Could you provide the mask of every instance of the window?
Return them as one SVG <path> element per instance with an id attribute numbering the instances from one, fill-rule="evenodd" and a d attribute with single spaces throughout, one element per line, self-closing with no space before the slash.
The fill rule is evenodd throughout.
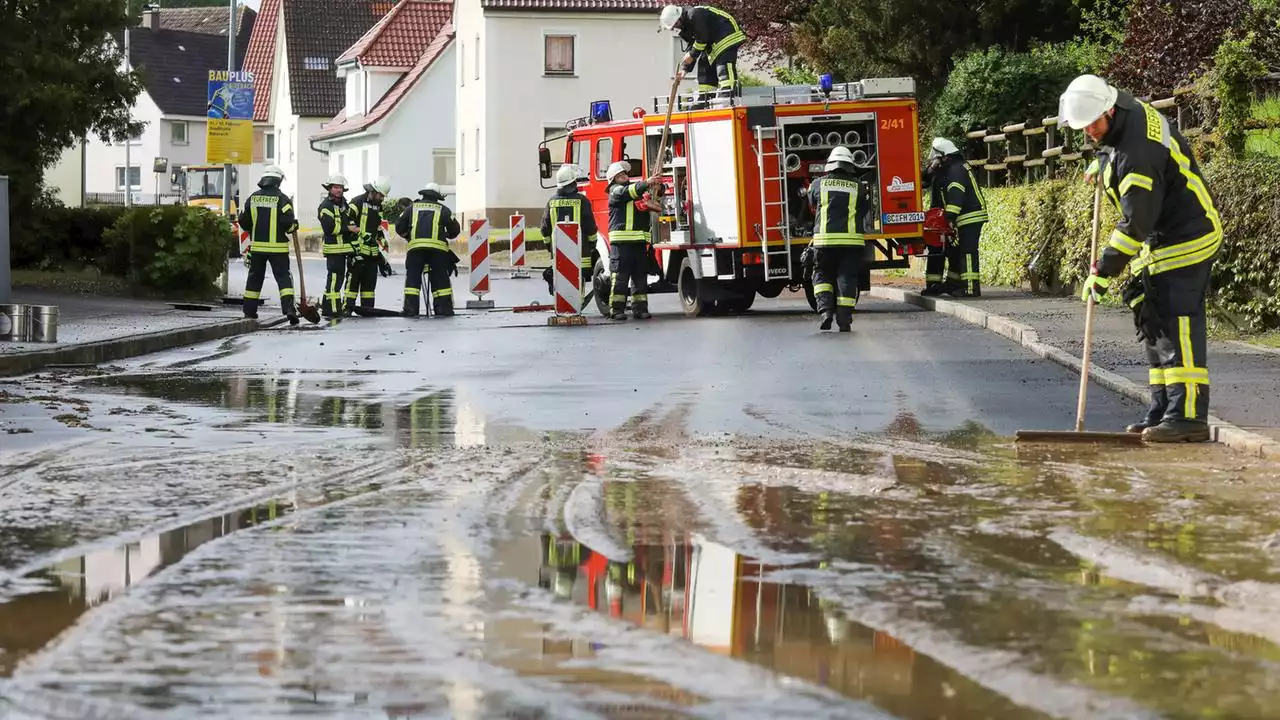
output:
<path id="1" fill-rule="evenodd" d="M 188 123 L 185 121 L 172 121 L 170 125 L 171 131 L 171 143 L 175 145 L 186 145 L 189 143 L 188 134 Z"/>
<path id="2" fill-rule="evenodd" d="M 612 138 L 600 138 L 596 144 L 596 179 L 604 179 L 606 170 L 612 161 L 613 147 L 613 142 Z"/>
<path id="3" fill-rule="evenodd" d="M 480 39 L 478 33 L 475 37 L 475 43 L 474 52 L 475 56 L 474 61 L 474 77 L 478 80 L 480 76 L 480 64 L 481 58 L 480 47 Z"/>
<path id="4" fill-rule="evenodd" d="M 267 161 L 272 162 L 276 159 L 276 134 L 273 132 L 267 132 L 264 137 L 265 146 L 264 149 L 264 156 Z"/>
<path id="5" fill-rule="evenodd" d="M 460 175 L 465 175 L 465 158 L 466 154 L 465 149 L 465 132 L 460 133 L 458 153 L 463 160 L 462 164 L 458 167 Z"/>
<path id="6" fill-rule="evenodd" d="M 575 69 L 574 57 L 575 43 L 575 37 L 571 35 L 544 35 L 544 75 L 574 75 Z"/>
<path id="7" fill-rule="evenodd" d="M 477 126 L 475 130 L 475 164 L 474 168 L 476 172 L 480 172 L 480 130 Z"/>
<path id="8" fill-rule="evenodd" d="M 633 171 L 639 176 L 643 162 L 643 143 L 641 134 L 629 135 L 623 137 L 623 150 L 622 159 L 629 161 L 632 165 Z"/>
<path id="9" fill-rule="evenodd" d="M 580 140 L 574 143 L 571 158 L 571 162 L 578 167 L 580 176 L 585 176 L 590 169 L 584 166 L 589 162 L 590 144 L 589 140 Z"/>
<path id="10" fill-rule="evenodd" d="M 356 71 L 353 75 L 353 95 L 349 115 L 365 114 L 366 110 L 364 100 L 364 89 L 363 85 L 364 73 L 361 71 Z"/>
<path id="11" fill-rule="evenodd" d="M 451 186 L 456 184 L 456 160 L 455 151 L 451 149 L 435 148 L 433 152 L 433 181 L 442 186 Z"/>
<path id="12" fill-rule="evenodd" d="M 331 69 L 331 64 L 329 59 L 325 57 L 308 56 L 304 58 L 304 69 L 309 70 L 314 70 L 325 71 Z"/>
<path id="13" fill-rule="evenodd" d="M 338 174 L 345 174 L 345 155 L 339 153 L 337 157 L 338 169 Z"/>
<path id="14" fill-rule="evenodd" d="M 130 166 L 128 167 L 129 190 L 141 190 L 141 170 L 140 166 Z M 126 191 L 125 182 L 125 166 L 117 166 L 115 169 L 116 187 L 117 191 L 123 192 Z"/>

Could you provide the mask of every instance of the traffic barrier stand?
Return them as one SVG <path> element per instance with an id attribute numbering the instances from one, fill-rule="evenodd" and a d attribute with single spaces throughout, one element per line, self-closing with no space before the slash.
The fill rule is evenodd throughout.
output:
<path id="1" fill-rule="evenodd" d="M 511 311 L 515 313 L 532 312 L 536 312 L 551 311 L 555 309 L 555 305 L 543 304 L 537 301 L 535 301 L 528 305 L 514 306 Z"/>
<path id="2" fill-rule="evenodd" d="M 512 268 L 511 279 L 527 279 L 531 276 L 525 266 L 526 260 L 525 235 L 525 219 L 523 215 L 514 214 L 509 217 L 510 237 L 510 263 Z"/>
<path id="3" fill-rule="evenodd" d="M 468 240 L 468 250 L 470 258 L 470 291 L 477 299 L 466 301 L 466 308 L 485 310 L 494 309 L 494 301 L 484 299 L 484 295 L 490 292 L 489 238 L 490 232 L 489 221 L 485 218 L 470 221 L 470 232 Z"/>
<path id="4" fill-rule="evenodd" d="M 548 319 L 548 326 L 563 326 L 586 325 L 588 320 L 579 312 L 582 303 L 580 226 L 576 223 L 561 222 L 556 224 L 553 230 L 552 255 L 554 269 L 555 309 L 556 315 Z"/>

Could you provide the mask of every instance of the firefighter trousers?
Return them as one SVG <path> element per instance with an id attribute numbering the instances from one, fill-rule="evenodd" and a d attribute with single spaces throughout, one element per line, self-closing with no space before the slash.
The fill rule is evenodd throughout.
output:
<path id="1" fill-rule="evenodd" d="M 618 317 L 625 315 L 625 308 L 629 293 L 633 304 L 633 313 L 638 314 L 648 312 L 648 290 L 647 279 L 649 266 L 648 257 L 648 244 L 643 242 L 611 243 L 610 250 L 610 267 L 612 274 L 612 282 L 610 303 L 613 316 Z"/>
<path id="2" fill-rule="evenodd" d="M 865 246 L 827 246 L 815 248 L 813 283 L 818 312 L 822 314 L 834 314 L 840 327 L 849 327 L 858 299 L 858 279 L 865 251 Z"/>
<path id="3" fill-rule="evenodd" d="M 323 307 L 323 314 L 327 317 L 334 317 L 341 313 L 343 304 L 342 300 L 347 278 L 348 265 L 351 257 L 349 253 L 326 255 L 327 276 Z"/>
<path id="4" fill-rule="evenodd" d="M 289 252 L 271 253 L 251 250 L 244 299 L 243 311 L 245 317 L 256 319 L 267 267 L 269 263 L 278 287 L 282 312 L 287 316 L 296 316 L 295 303 L 295 295 L 291 272 Z"/>
<path id="5" fill-rule="evenodd" d="M 1143 341 L 1149 362 L 1151 403 L 1147 418 L 1148 425 L 1185 420 L 1207 422 L 1210 395 L 1206 351 L 1206 298 L 1212 261 L 1206 262 L 1153 276 L 1150 280 L 1150 289 L 1147 299 L 1156 303 L 1161 333 L 1154 341 Z"/>
<path id="6" fill-rule="evenodd" d="M 963 290 L 972 295 L 980 295 L 980 271 L 979 248 L 982 224 L 972 224 L 959 228 L 957 236 L 950 237 L 944 248 L 930 246 L 926 260 L 926 287 L 944 285 L 951 290 Z"/>
<path id="7" fill-rule="evenodd" d="M 352 262 L 349 271 L 345 299 L 345 308 L 348 313 L 355 307 L 358 298 L 361 308 L 374 308 L 376 287 L 378 276 L 378 257 L 355 254 L 351 256 Z"/>
<path id="8" fill-rule="evenodd" d="M 740 81 L 736 64 L 738 47 L 734 46 L 726 49 L 719 54 L 714 61 L 709 60 L 706 52 L 699 56 L 697 63 L 698 90 L 703 97 L 712 96 L 720 97 L 729 96 L 736 96 L 740 94 Z"/>
<path id="9" fill-rule="evenodd" d="M 408 251 L 406 258 L 406 276 L 405 281 L 403 314 L 408 317 L 416 317 L 420 315 L 424 273 L 428 275 L 429 289 L 432 300 L 432 310 L 438 316 L 448 316 L 453 314 L 453 292 L 450 279 L 450 274 L 453 266 L 452 257 L 448 251 L 431 248 L 416 248 Z"/>

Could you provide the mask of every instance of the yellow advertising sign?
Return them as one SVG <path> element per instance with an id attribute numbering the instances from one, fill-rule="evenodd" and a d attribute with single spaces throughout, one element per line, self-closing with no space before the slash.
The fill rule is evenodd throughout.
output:
<path id="1" fill-rule="evenodd" d="M 253 120 L 237 120 L 208 118 L 206 136 L 206 161 L 210 164 L 251 164 L 253 155 Z"/>

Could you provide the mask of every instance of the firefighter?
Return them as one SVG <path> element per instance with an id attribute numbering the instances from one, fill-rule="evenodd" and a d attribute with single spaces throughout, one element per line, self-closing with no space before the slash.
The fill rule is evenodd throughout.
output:
<path id="1" fill-rule="evenodd" d="M 420 313 L 423 271 L 430 273 L 429 283 L 431 291 L 433 312 L 439 317 L 454 316 L 453 293 L 449 277 L 455 271 L 456 261 L 448 242 L 460 234 L 460 224 L 446 205 L 439 185 L 433 182 L 420 191 L 420 198 L 403 211 L 396 224 L 397 233 L 408 240 L 403 315 L 407 317 L 418 317 Z"/>
<path id="2" fill-rule="evenodd" d="M 385 277 L 390 274 L 381 255 L 377 240 L 381 230 L 381 206 L 390 190 L 390 181 L 383 177 L 362 186 L 365 192 L 353 199 L 347 207 L 348 224 L 355 226 L 356 235 L 352 243 L 353 251 L 347 286 L 345 312 L 351 314 L 358 298 L 362 308 L 373 308 L 377 279 L 380 273 Z"/>
<path id="3" fill-rule="evenodd" d="M 582 287 L 587 288 L 591 283 L 595 264 L 600 259 L 597 247 L 598 229 L 591 203 L 577 189 L 578 170 L 576 166 L 566 164 L 557 169 L 556 180 L 558 190 L 547 203 L 541 225 L 542 236 L 547 239 L 549 250 L 555 222 L 571 222 L 579 224 L 579 236 L 582 250 L 581 261 Z M 543 272 L 551 295 L 555 296 L 552 267 Z"/>
<path id="4" fill-rule="evenodd" d="M 246 258 L 249 268 L 244 296 L 243 311 L 245 318 L 256 318 L 267 267 L 269 263 L 278 286 L 282 311 L 289 319 L 291 325 L 299 324 L 290 266 L 290 234 L 296 232 L 298 227 L 291 199 L 280 190 L 280 184 L 284 178 L 284 171 L 274 164 L 266 167 L 258 185 L 260 189 L 249 196 L 238 218 L 241 229 L 251 238 L 251 246 Z"/>
<path id="5" fill-rule="evenodd" d="M 330 176 L 322 186 L 328 194 L 318 207 L 318 215 L 323 234 L 323 245 L 322 250 L 327 266 L 327 280 L 322 311 L 325 317 L 338 317 L 342 311 L 342 300 L 348 266 L 353 249 L 352 244 L 358 230 L 346 217 L 348 203 L 345 197 L 347 179 L 339 173 Z"/>
<path id="6" fill-rule="evenodd" d="M 1145 419 L 1126 428 L 1152 442 L 1202 442 L 1211 439 L 1208 425 L 1209 383 L 1206 354 L 1206 296 L 1213 259 L 1221 246 L 1223 234 L 1221 218 L 1186 139 L 1155 109 L 1093 75 L 1083 75 L 1072 81 L 1060 99 L 1060 117 L 1073 129 L 1082 130 L 1101 148 L 1097 178 L 1121 217 L 1085 283 L 1081 299 L 1104 294 L 1113 279 L 1129 264 L 1133 279 L 1123 295 L 1131 308 L 1149 360 L 1151 405 Z"/>
<path id="7" fill-rule="evenodd" d="M 660 19 L 661 28 L 677 33 L 687 47 L 678 76 L 681 80 L 696 64 L 700 100 L 705 100 L 713 91 L 720 97 L 739 95 L 740 87 L 736 64 L 739 46 L 748 38 L 738 23 L 729 13 L 713 6 L 694 6 L 682 8 L 674 5 L 666 5 L 661 12 Z"/>
<path id="8" fill-rule="evenodd" d="M 813 237 L 814 257 L 813 287 L 821 319 L 820 330 L 829 330 L 834 319 L 842 332 L 849 332 L 858 297 L 858 278 L 862 267 L 865 248 L 865 229 L 864 208 L 868 206 L 863 185 L 856 176 L 852 153 L 845 147 L 836 147 L 831 152 L 825 167 L 826 174 L 812 183 L 808 199 L 814 210 L 816 225 Z"/>
<path id="9" fill-rule="evenodd" d="M 610 319 L 624 321 L 629 288 L 633 305 L 633 314 L 636 319 L 649 319 L 647 290 L 648 254 L 651 237 L 651 217 L 647 198 L 649 193 L 660 195 L 662 187 L 658 177 L 632 183 L 629 178 L 630 162 L 618 160 L 607 168 L 610 260 L 612 278 Z"/>
<path id="10" fill-rule="evenodd" d="M 979 247 L 982 228 L 988 220 L 984 195 L 967 163 L 954 143 L 944 138 L 935 138 L 925 175 L 929 178 L 933 207 L 943 207 L 950 230 L 945 248 L 930 247 L 926 263 L 926 286 L 922 294 L 928 296 L 947 294 L 957 297 L 979 297 L 981 293 L 980 280 Z"/>

